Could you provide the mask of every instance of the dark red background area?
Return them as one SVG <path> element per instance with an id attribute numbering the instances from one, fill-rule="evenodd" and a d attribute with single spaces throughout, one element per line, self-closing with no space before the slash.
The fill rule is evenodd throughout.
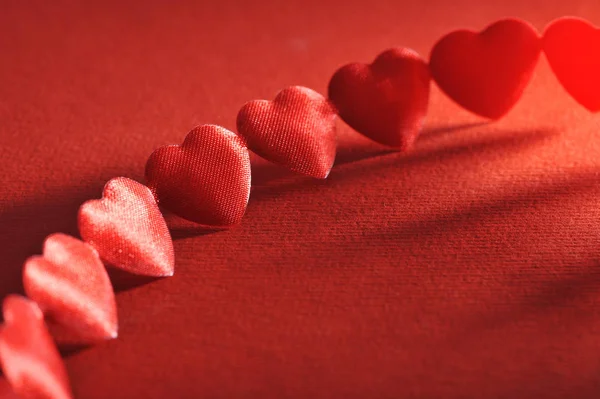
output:
<path id="1" fill-rule="evenodd" d="M 247 214 L 241 226 L 228 231 L 206 233 L 182 224 L 175 230 L 176 276 L 151 282 L 115 275 L 120 326 L 119 339 L 67 355 L 66 361 L 77 398 L 564 398 L 597 398 L 600 394 L 600 120 L 564 93 L 543 56 L 523 98 L 507 118 L 488 124 L 458 107 L 433 87 L 428 124 L 413 153 L 400 155 L 368 141 L 340 123 L 338 160 L 328 180 L 315 182 L 253 158 L 253 188 Z M 412 47 L 426 57 L 437 38 L 455 28 L 482 28 L 499 17 L 517 16 L 541 29 L 556 16 L 577 15 L 600 24 L 600 5 L 596 0 L 432 1 L 306 1 L 134 2 L 0 1 L 0 296 L 21 291 L 20 274 L 25 257 L 40 252 L 44 236 L 57 231 L 76 234 L 76 210 L 85 199 L 99 197 L 105 181 L 120 175 L 142 180 L 146 157 L 160 145 L 178 143 L 198 123 L 216 123 L 234 130 L 236 113 L 243 103 L 254 98 L 272 98 L 279 89 L 297 83 L 325 93 L 329 78 L 340 65 L 353 61 L 370 62 L 380 51 L 398 45 Z"/>

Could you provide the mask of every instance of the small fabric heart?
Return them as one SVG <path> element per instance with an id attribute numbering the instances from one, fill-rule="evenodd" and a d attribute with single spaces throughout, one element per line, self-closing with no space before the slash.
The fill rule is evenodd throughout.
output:
<path id="1" fill-rule="evenodd" d="M 536 30 L 529 23 L 516 19 L 505 19 L 494 23 L 480 33 L 464 30 L 455 31 L 440 39 L 430 53 L 430 68 L 432 76 L 440 88 L 457 103 L 471 112 L 492 119 L 498 119 L 507 113 L 518 101 L 530 80 L 541 51 L 541 40 Z"/>
<path id="2" fill-rule="evenodd" d="M 95 248 L 103 260 L 114 266 L 135 274 L 160 277 L 174 275 L 174 253 L 172 240 L 167 225 L 149 188 L 133 180 L 123 177 L 118 177 L 107 182 L 103 190 L 102 199 L 86 201 L 80 208 L 78 216 L 79 231 L 83 240 Z"/>
<path id="3" fill-rule="evenodd" d="M 237 125 L 238 133 L 246 140 L 248 148 L 260 156 L 274 163 L 285 166 L 294 171 L 318 178 L 327 178 L 335 160 L 336 148 L 335 111 L 327 99 L 320 94 L 308 88 L 299 86 L 293 86 L 280 91 L 273 101 L 263 100 L 255 100 L 247 103 L 242 107 L 237 116 Z"/>
<path id="4" fill-rule="evenodd" d="M 37 302 L 46 316 L 53 335 L 62 343 L 87 344 L 117 337 L 118 325 L 114 293 L 107 273 L 96 251 L 89 245 L 73 237 L 59 233 L 47 236 L 43 248 L 43 255 L 30 257 L 24 264 L 23 279 L 25 291 L 28 297 Z"/>
<path id="5" fill-rule="evenodd" d="M 546 28 L 543 38 L 543 48 L 550 65 L 558 79 L 568 93 L 577 101 L 592 112 L 600 112 L 600 29 L 595 27 L 585 20 L 571 17 L 564 17 L 554 21 Z"/>
<path id="6" fill-rule="evenodd" d="M 427 112 L 430 88 L 430 73 L 426 62 L 413 50 L 405 48 L 394 48 L 381 53 L 372 64 L 355 63 L 346 65 L 336 71 L 329 83 L 329 98 L 336 108 L 341 118 L 352 128 L 375 141 L 402 150 L 407 150 L 412 146 L 422 128 Z"/>
<path id="7" fill-rule="evenodd" d="M 172 145 L 159 148 L 152 153 L 146 164 L 146 177 L 150 188 L 159 204 L 180 217 L 207 226 L 226 227 L 238 224 L 244 215 L 249 198 L 251 177 L 249 153 L 242 139 L 232 132 L 222 127 L 214 125 L 203 125 L 192 130 L 186 137 L 182 145 Z"/>
<path id="8" fill-rule="evenodd" d="M 44 317 L 39 307 L 33 302 L 26 298 L 15 295 L 10 295 L 3 301 L 3 312 L 5 323 L 0 332 L 0 362 L 5 376 L 12 387 L 13 392 L 22 399 L 71 399 L 72 395 L 65 366 L 44 324 Z"/>

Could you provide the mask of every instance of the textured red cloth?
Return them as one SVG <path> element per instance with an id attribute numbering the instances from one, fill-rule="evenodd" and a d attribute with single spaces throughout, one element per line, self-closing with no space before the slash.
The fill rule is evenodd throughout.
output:
<path id="1" fill-rule="evenodd" d="M 598 267 L 600 227 L 600 120 L 566 94 L 542 56 L 523 98 L 505 118 L 489 124 L 459 108 L 433 85 L 425 131 L 410 154 L 392 153 L 339 123 L 339 153 L 328 180 L 318 181 L 253 158 L 252 189 L 247 212 L 239 227 L 209 234 L 181 222 L 175 231 L 176 275 L 151 282 L 114 273 L 120 329 L 119 339 L 66 355 L 74 396 L 84 398 L 439 398 L 597 398 L 600 393 L 600 271 Z M 234 130 L 237 110 L 248 100 L 273 97 L 283 87 L 299 84 L 324 93 L 335 69 L 350 62 L 371 62 L 378 53 L 393 46 L 411 46 L 427 59 L 434 42 L 453 28 L 482 29 L 497 18 L 515 16 L 531 22 L 540 32 L 553 18 L 571 13 L 600 24 L 600 5 L 594 0 L 433 1 L 326 1 L 322 0 L 186 2 L 28 2 L 0 1 L 0 180 L 0 295 L 22 290 L 20 276 L 23 260 L 40 251 L 44 236 L 55 231 L 76 234 L 77 209 L 86 199 L 97 198 L 105 182 L 120 174 L 141 181 L 148 154 L 161 145 L 181 143 L 187 131 L 201 123 L 217 123 Z"/>

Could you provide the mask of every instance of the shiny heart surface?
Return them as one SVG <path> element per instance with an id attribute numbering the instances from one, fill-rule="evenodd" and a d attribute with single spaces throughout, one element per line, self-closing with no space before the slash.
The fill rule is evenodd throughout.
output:
<path id="1" fill-rule="evenodd" d="M 19 399 L 19 396 L 14 391 L 7 380 L 4 378 L 0 377 L 0 399 Z"/>
<path id="2" fill-rule="evenodd" d="M 600 112 L 600 29 L 595 27 L 585 20 L 571 17 L 565 17 L 553 21 L 546 29 L 543 36 L 543 48 L 550 65 L 558 79 L 568 93 L 578 102 L 592 112 Z"/>
<path id="3" fill-rule="evenodd" d="M 80 208 L 78 216 L 79 231 L 84 241 L 94 247 L 104 261 L 114 266 L 135 274 L 160 277 L 174 275 L 174 253 L 172 240 L 167 225 L 149 188 L 133 180 L 123 177 L 118 177 L 107 182 L 103 190 L 102 199 L 86 201 Z"/>
<path id="4" fill-rule="evenodd" d="M 325 97 L 309 88 L 298 86 L 293 86 L 280 91 L 273 101 L 265 100 L 256 100 L 246 103 L 240 110 L 237 116 L 237 131 L 246 141 L 248 148 L 260 156 L 274 163 L 285 166 L 294 171 L 318 178 L 326 178 L 334 163 L 336 152 L 336 136 L 335 121 L 336 115 L 334 109 Z"/>
<path id="5" fill-rule="evenodd" d="M 45 315 L 53 335 L 62 343 L 87 344 L 117 337 L 118 325 L 114 293 L 107 273 L 96 251 L 89 245 L 73 237 L 59 233 L 47 236 L 43 248 L 43 255 L 30 257 L 24 264 L 23 283 L 27 296 L 38 303 Z"/>
<path id="6" fill-rule="evenodd" d="M 146 164 L 146 177 L 150 188 L 159 204 L 180 217 L 206 226 L 227 227 L 238 224 L 244 215 L 249 198 L 251 177 L 249 154 L 243 140 L 234 133 L 222 127 L 214 125 L 202 125 L 189 132 L 182 144 L 161 147 L 152 153 Z"/>
<path id="7" fill-rule="evenodd" d="M 536 30 L 527 22 L 515 19 L 506 19 L 495 22 L 480 33 L 464 30 L 454 31 L 440 39 L 431 51 L 430 60 L 430 68 L 433 79 L 444 92 L 457 103 L 471 112 L 492 119 L 497 119 L 505 115 L 518 101 L 530 80 L 536 65 L 541 49 L 541 40 Z"/>
<path id="8" fill-rule="evenodd" d="M 15 295 L 9 295 L 3 301 L 3 312 L 5 323 L 0 330 L 0 362 L 6 379 L 10 384 L 15 397 L 26 399 L 68 399 L 72 398 L 65 366 L 45 326 L 43 313 L 37 305 L 29 299 Z"/>
<path id="9" fill-rule="evenodd" d="M 329 83 L 329 98 L 336 108 L 340 116 L 348 125 L 376 142 L 402 150 L 407 150 L 412 146 L 422 128 L 427 113 L 431 80 L 428 65 L 414 50 L 403 48 L 394 48 L 381 53 L 372 64 L 353 63 L 343 66 L 335 72 Z"/>

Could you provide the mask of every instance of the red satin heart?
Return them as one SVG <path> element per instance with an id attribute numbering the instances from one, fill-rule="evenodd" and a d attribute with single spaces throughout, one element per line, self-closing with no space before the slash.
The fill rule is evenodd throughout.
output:
<path id="1" fill-rule="evenodd" d="M 335 160 L 336 148 L 335 112 L 327 99 L 318 93 L 308 88 L 299 86 L 292 86 L 279 92 L 273 101 L 263 100 L 255 100 L 247 103 L 242 107 L 237 116 L 237 125 L 238 133 L 246 140 L 248 148 L 260 156 L 274 163 L 285 166 L 297 172 L 318 178 L 327 178 Z"/>
<path id="2" fill-rule="evenodd" d="M 24 399 L 68 399 L 72 397 L 65 366 L 44 324 L 43 314 L 37 305 L 26 298 L 10 294 L 3 302 L 3 312 L 5 324 L 0 331 L 0 361 L 5 376 L 11 385 L 15 394 Z"/>
<path id="3" fill-rule="evenodd" d="M 88 201 L 81 206 L 78 217 L 79 230 L 83 240 L 95 248 L 103 260 L 112 265 L 136 274 L 151 276 L 172 276 L 174 272 L 174 253 L 172 240 L 167 225 L 149 188 L 133 180 L 123 177 L 118 177 L 107 182 L 103 190 L 102 199 Z"/>
<path id="4" fill-rule="evenodd" d="M 159 148 L 152 153 L 146 165 L 146 179 L 158 203 L 179 216 L 205 226 L 231 226 L 239 223 L 244 215 L 249 197 L 251 176 L 249 154 L 243 140 L 231 131 L 217 125 L 203 125 L 192 130 L 186 137 L 182 145 L 172 145 Z"/>
<path id="5" fill-rule="evenodd" d="M 432 76 L 438 85 L 447 95 L 464 108 L 487 118 L 498 119 L 507 113 L 518 101 L 531 78 L 541 50 L 541 41 L 537 32 L 529 23 L 515 19 L 505 19 L 494 23 L 480 33 L 464 30 L 455 31 L 441 38 L 432 50 L 430 57 L 430 68 Z"/>
<path id="6" fill-rule="evenodd" d="M 579 18 L 565 17 L 553 21 L 546 29 L 543 36 L 543 48 L 550 65 L 558 79 L 568 93 L 577 101 L 592 112 L 600 112 L 600 29 L 593 26 L 587 21 Z"/>
<path id="7" fill-rule="evenodd" d="M 25 263 L 23 274 L 23 281 L 26 294 L 33 300 L 37 302 L 47 317 L 49 325 L 58 341 L 72 343 L 93 343 L 102 340 L 116 338 L 118 327 L 115 297 L 108 275 L 97 253 L 92 247 L 77 239 L 57 232 L 47 237 L 43 247 L 43 255 L 30 257 Z"/>
<path id="8" fill-rule="evenodd" d="M 430 73 L 426 62 L 413 50 L 405 48 L 394 48 L 381 53 L 372 64 L 355 63 L 346 65 L 336 71 L 329 83 L 329 98 L 336 107 L 341 118 L 349 125 L 357 131 L 377 142 L 403 150 L 410 149 L 421 130 L 427 113 L 430 87 Z"/>

